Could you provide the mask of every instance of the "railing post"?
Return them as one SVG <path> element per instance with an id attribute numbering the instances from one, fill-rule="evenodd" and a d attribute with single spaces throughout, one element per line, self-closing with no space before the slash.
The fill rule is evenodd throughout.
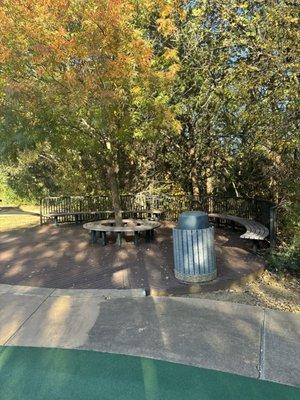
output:
<path id="1" fill-rule="evenodd" d="M 43 223 L 43 208 L 42 206 L 43 200 L 41 197 L 40 202 L 40 225 L 44 224 Z"/>

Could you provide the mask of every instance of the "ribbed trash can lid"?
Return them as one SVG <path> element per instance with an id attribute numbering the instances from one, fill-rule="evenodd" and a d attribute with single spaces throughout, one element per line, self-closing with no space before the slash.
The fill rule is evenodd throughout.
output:
<path id="1" fill-rule="evenodd" d="M 188 230 L 197 229 L 205 229 L 209 227 L 208 214 L 204 212 L 200 211 L 188 211 L 190 212 L 185 212 L 180 214 L 178 220 L 177 229 L 190 229 Z"/>

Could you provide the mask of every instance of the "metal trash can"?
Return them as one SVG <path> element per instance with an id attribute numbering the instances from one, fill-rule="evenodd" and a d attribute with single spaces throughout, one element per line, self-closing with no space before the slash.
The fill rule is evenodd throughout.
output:
<path id="1" fill-rule="evenodd" d="M 205 282 L 215 279 L 217 275 L 214 242 L 214 227 L 209 225 L 208 214 L 200 211 L 194 211 L 190 212 L 185 212 L 180 215 L 177 226 L 173 230 L 173 243 L 174 253 L 175 275 L 177 279 L 187 282 Z"/>

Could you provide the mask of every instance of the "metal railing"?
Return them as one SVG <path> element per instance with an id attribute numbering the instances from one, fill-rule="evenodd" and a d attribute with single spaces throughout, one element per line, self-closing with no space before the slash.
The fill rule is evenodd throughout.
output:
<path id="1" fill-rule="evenodd" d="M 121 195 L 121 208 L 125 211 L 150 210 L 156 209 L 163 212 L 163 218 L 167 220 L 176 221 L 181 212 L 189 210 L 201 210 L 210 213 L 222 213 L 256 220 L 266 226 L 270 232 L 270 243 L 273 247 L 276 239 L 277 221 L 277 209 L 274 203 L 265 200 L 233 197 L 205 196 L 207 197 L 182 195 Z M 77 196 L 51 197 L 43 198 L 40 203 L 40 212 L 41 224 L 45 223 L 52 219 L 49 215 L 55 213 L 66 213 L 66 215 L 59 216 L 59 222 L 73 222 L 75 218 L 67 213 L 77 212 L 82 213 L 83 220 L 89 221 L 99 217 L 88 213 L 95 212 L 104 212 L 112 210 L 112 204 L 110 196 L 106 195 L 101 195 L 97 196 Z"/>

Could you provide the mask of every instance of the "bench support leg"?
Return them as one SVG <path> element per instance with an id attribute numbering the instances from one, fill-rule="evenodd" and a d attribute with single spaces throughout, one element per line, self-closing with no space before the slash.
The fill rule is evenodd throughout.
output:
<path id="1" fill-rule="evenodd" d="M 120 247 L 122 244 L 122 235 L 119 231 L 119 233 L 117 233 L 117 243 Z"/>
<path id="2" fill-rule="evenodd" d="M 97 240 L 96 235 L 96 231 L 91 231 L 91 240 L 93 244 L 96 243 Z"/>
<path id="3" fill-rule="evenodd" d="M 151 235 L 149 230 L 147 230 L 146 233 L 146 242 L 149 242 L 151 239 Z"/>
<path id="4" fill-rule="evenodd" d="M 134 244 L 137 245 L 138 245 L 139 241 L 139 233 L 135 231 L 134 234 Z"/>
<path id="5" fill-rule="evenodd" d="M 107 241 L 106 232 L 102 232 L 102 244 L 104 247 L 107 243 Z"/>
<path id="6" fill-rule="evenodd" d="M 258 247 L 259 249 L 258 242 L 255 240 L 253 240 L 252 243 L 252 248 L 253 252 L 257 253 Z"/>

